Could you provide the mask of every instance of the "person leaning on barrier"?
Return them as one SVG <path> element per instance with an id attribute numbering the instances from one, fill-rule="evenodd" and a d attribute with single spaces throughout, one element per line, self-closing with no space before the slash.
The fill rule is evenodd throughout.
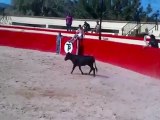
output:
<path id="1" fill-rule="evenodd" d="M 61 32 L 59 32 L 56 39 L 56 54 L 60 54 L 61 48 L 61 42 L 63 35 L 62 37 Z"/>
<path id="2" fill-rule="evenodd" d="M 91 33 L 96 32 L 94 33 L 99 33 L 100 29 L 100 25 L 98 20 L 97 23 L 94 29 L 91 30 Z"/>
<path id="3" fill-rule="evenodd" d="M 76 33 L 69 42 L 73 42 L 72 43 L 76 40 L 80 40 L 83 39 L 84 35 L 84 31 L 82 26 L 80 24 L 79 27 L 76 31 Z"/>
<path id="4" fill-rule="evenodd" d="M 89 23 L 88 23 L 85 21 L 83 26 L 84 30 L 84 32 L 87 32 L 91 30 L 90 27 Z"/>
<path id="5" fill-rule="evenodd" d="M 159 48 L 158 43 L 158 42 L 155 37 L 154 35 L 150 35 L 150 40 L 147 46 L 150 46 L 154 48 Z M 146 46 L 145 45 L 145 47 L 146 47 Z"/>
<path id="6" fill-rule="evenodd" d="M 77 42 L 77 46 L 76 55 L 83 55 L 83 46 L 84 48 L 83 43 L 83 39 L 85 34 L 84 33 L 84 32 L 83 28 L 80 24 L 79 27 L 76 31 L 76 34 L 72 37 L 71 41 L 70 39 L 69 42 L 74 43 L 76 41 Z"/>

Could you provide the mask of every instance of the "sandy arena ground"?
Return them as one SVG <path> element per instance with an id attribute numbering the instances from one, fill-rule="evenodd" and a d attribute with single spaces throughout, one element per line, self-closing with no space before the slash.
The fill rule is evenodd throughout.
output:
<path id="1" fill-rule="evenodd" d="M 79 70 L 80 69 L 76 68 L 72 76 L 70 73 L 73 64 L 69 61 L 64 61 L 64 56 L 58 55 L 53 54 L 55 53 L 48 53 L 30 50 L 19 49 L 7 47 L 0 47 L 0 120 L 160 120 L 160 81 L 153 78 L 142 75 L 131 71 L 108 64 L 103 63 L 97 61 L 97 66 L 99 70 L 96 77 L 91 76 L 87 75 L 81 75 Z M 83 67 L 82 70 L 88 72 L 90 68 L 86 67 Z"/>

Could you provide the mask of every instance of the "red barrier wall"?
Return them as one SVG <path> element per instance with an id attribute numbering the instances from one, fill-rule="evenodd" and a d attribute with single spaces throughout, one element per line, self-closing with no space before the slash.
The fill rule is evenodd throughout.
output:
<path id="1" fill-rule="evenodd" d="M 153 48 L 147 47 L 148 48 L 143 48 L 143 46 L 134 45 L 119 43 L 106 41 L 92 40 L 87 39 L 87 40 L 84 41 L 84 52 L 85 54 L 94 55 L 97 59 L 101 61 L 110 63 L 115 65 L 120 66 L 124 68 L 130 69 L 137 72 L 147 75 L 152 76 L 158 78 L 160 78 L 160 49 Z"/>
<path id="2" fill-rule="evenodd" d="M 83 43 L 84 45 L 84 54 L 90 55 L 94 55 L 98 60 L 120 66 L 125 68 L 130 69 L 143 74 L 155 77 L 160 79 L 160 49 L 150 48 L 148 47 L 144 49 L 143 46 L 134 45 L 119 43 L 106 41 L 102 41 L 89 39 L 84 39 Z M 55 52 L 56 40 L 56 36 L 52 35 L 33 33 L 17 32 L 13 32 L 5 30 L 0 30 L 0 45 L 10 46 L 15 47 L 29 49 L 34 49 L 42 51 L 51 52 Z M 64 50 L 63 47 L 66 41 L 70 39 L 71 38 L 65 37 L 64 36 L 62 43 L 62 54 L 64 54 Z"/>
<path id="3" fill-rule="evenodd" d="M 55 52 L 56 47 L 55 45 L 56 43 L 55 38 L 56 40 L 56 36 L 44 34 L 31 33 L 21 32 L 16 32 L 4 30 L 0 30 L 0 45 L 10 46 L 19 48 L 34 49 L 42 51 L 51 52 Z"/>

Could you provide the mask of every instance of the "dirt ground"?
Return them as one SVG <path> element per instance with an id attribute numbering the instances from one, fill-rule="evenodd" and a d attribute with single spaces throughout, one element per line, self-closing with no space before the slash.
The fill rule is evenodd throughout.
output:
<path id="1" fill-rule="evenodd" d="M 96 78 L 91 75 L 81 75 L 79 70 L 80 69 L 76 68 L 73 74 L 70 74 L 72 66 L 72 63 L 69 61 L 64 61 L 64 56 L 58 55 L 53 54 L 55 53 L 48 53 L 31 50 L 18 49 L 14 48 L 6 47 L 0 47 L 0 120 L 160 120 L 160 81 L 156 79 L 149 77 L 115 66 L 97 61 L 98 72 Z M 82 68 L 83 71 L 88 72 L 89 68 L 87 66 Z"/>

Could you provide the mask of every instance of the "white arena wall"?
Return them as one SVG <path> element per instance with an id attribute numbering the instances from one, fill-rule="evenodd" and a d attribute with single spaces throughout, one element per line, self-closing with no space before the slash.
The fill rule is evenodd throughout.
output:
<path id="1" fill-rule="evenodd" d="M 65 18 L 49 17 L 34 17 L 18 16 L 9 16 L 10 23 L 11 25 L 13 21 L 15 23 L 25 24 L 29 24 L 44 25 L 47 29 L 48 27 L 48 25 L 65 26 L 66 26 L 65 19 Z M 103 20 L 102 25 L 102 29 L 117 30 L 119 31 L 118 35 L 122 35 L 122 28 L 129 22 L 127 21 L 115 21 L 107 20 Z M 79 27 L 77 26 L 81 24 L 82 26 L 84 23 L 84 21 L 86 21 L 90 24 L 91 28 L 94 28 L 96 24 L 96 18 L 95 20 L 87 19 L 73 19 L 73 22 L 72 26 L 75 27 Z M 154 34 L 156 37 L 160 38 L 160 24 L 159 26 L 159 30 L 157 31 L 154 29 L 150 31 L 150 34 Z M 148 24 L 153 24 L 153 25 L 156 23 L 152 22 L 154 23 L 150 23 Z M 136 24 L 135 21 L 134 24 Z M 140 24 L 143 25 L 143 24 L 144 23 Z M 1 15 L 0 18 L 2 17 Z M 115 33 L 110 33 L 113 34 Z M 144 31 L 143 29 L 142 31 Z"/>
<path id="2" fill-rule="evenodd" d="M 21 17 L 11 16 L 12 20 L 12 22 L 21 23 L 36 24 L 42 25 L 46 25 L 46 28 L 48 28 L 48 25 L 66 26 L 65 18 L 50 18 L 34 17 Z M 122 34 L 122 27 L 126 25 L 127 23 L 125 20 L 124 22 L 118 21 L 103 21 L 102 24 L 102 29 L 108 29 L 119 30 L 119 34 Z M 94 28 L 96 24 L 96 21 L 98 20 L 89 20 L 85 19 L 87 20 L 81 19 L 73 19 L 73 23 L 72 26 L 74 27 L 78 27 L 78 25 L 83 25 L 84 23 L 84 21 L 86 21 L 90 24 L 91 28 Z"/>

